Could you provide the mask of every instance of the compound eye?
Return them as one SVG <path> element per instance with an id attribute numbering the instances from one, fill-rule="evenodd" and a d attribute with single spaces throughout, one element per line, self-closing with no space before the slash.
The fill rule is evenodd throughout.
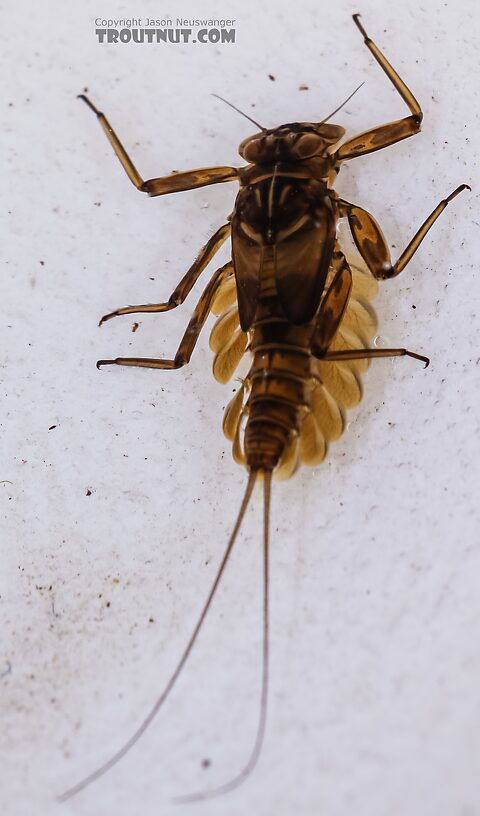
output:
<path id="1" fill-rule="evenodd" d="M 330 144 L 333 144 L 341 139 L 345 133 L 345 129 L 338 125 L 326 124 L 324 123 L 318 126 L 318 133 L 320 137 L 324 139 L 324 141 Z"/>
<path id="2" fill-rule="evenodd" d="M 324 141 L 317 135 L 312 133 L 308 133 L 300 136 L 294 147 L 294 152 L 298 158 L 306 158 L 321 152 L 324 146 Z"/>
<path id="3" fill-rule="evenodd" d="M 239 151 L 240 155 L 249 163 L 253 163 L 257 162 L 261 153 L 263 139 L 259 138 L 249 138 L 240 144 Z"/>

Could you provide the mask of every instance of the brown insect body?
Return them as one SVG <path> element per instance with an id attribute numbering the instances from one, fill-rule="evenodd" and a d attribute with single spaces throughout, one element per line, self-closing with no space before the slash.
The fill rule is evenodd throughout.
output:
<path id="1" fill-rule="evenodd" d="M 233 458 L 248 467 L 249 479 L 236 524 L 196 626 L 176 668 L 157 701 L 131 738 L 104 764 L 60 797 L 67 800 L 108 771 L 131 749 L 149 725 L 174 686 L 193 647 L 225 569 L 256 482 L 261 473 L 264 483 L 263 609 L 263 675 L 260 717 L 253 750 L 243 770 L 230 782 L 210 792 L 183 799 L 196 799 L 230 790 L 244 780 L 257 763 L 265 729 L 268 680 L 269 508 L 272 472 L 283 478 L 291 476 L 299 461 L 314 466 L 324 459 L 327 443 L 342 434 L 345 411 L 361 399 L 361 375 L 373 358 L 407 355 L 428 363 L 428 358 L 402 348 L 386 349 L 368 347 L 377 324 L 369 302 L 376 293 L 377 281 L 400 274 L 429 230 L 451 200 L 468 186 L 460 185 L 433 210 L 394 264 L 383 235 L 372 214 L 338 197 L 332 186 L 342 162 L 375 151 L 418 133 L 423 114 L 418 102 L 354 15 L 354 20 L 368 48 L 410 110 L 409 117 L 381 125 L 337 145 L 345 132 L 342 127 L 326 123 L 293 123 L 269 130 L 264 129 L 240 143 L 239 153 L 249 163 L 243 168 L 225 167 L 205 168 L 143 180 L 103 113 L 82 95 L 99 121 L 132 183 L 140 190 L 154 196 L 238 179 L 240 187 L 232 217 L 212 236 L 166 303 L 126 306 L 104 316 L 100 323 L 119 315 L 165 312 L 181 305 L 225 238 L 232 234 L 232 261 L 217 270 L 204 290 L 173 359 L 126 357 L 99 361 L 98 366 L 110 364 L 171 370 L 187 365 L 209 313 L 218 316 L 209 340 L 215 355 L 212 372 L 221 383 L 229 381 L 246 352 L 251 354 L 250 368 L 224 414 L 223 430 L 233 442 Z M 359 253 L 358 260 L 347 259 L 336 233 L 339 219 L 346 219 Z"/>
<path id="2" fill-rule="evenodd" d="M 250 331 L 249 347 L 253 355 L 252 366 L 246 380 L 252 387 L 245 408 L 247 418 L 244 440 L 246 464 L 250 470 L 272 471 L 279 464 L 293 436 L 299 434 L 302 420 L 309 406 L 310 383 L 315 374 L 312 368 L 311 340 L 314 329 L 314 318 L 319 306 L 332 258 L 338 218 L 336 196 L 328 187 L 328 176 L 335 175 L 334 164 L 327 154 L 309 160 L 300 158 L 302 151 L 309 153 L 314 149 L 325 151 L 329 143 L 319 135 L 314 125 L 293 124 L 284 126 L 266 134 L 252 137 L 241 146 L 240 153 L 246 158 L 254 156 L 257 163 L 244 170 L 240 178 L 242 187 L 238 195 L 232 220 L 232 247 L 241 329 Z M 344 132 L 342 128 L 323 125 L 338 139 Z M 280 159 L 272 165 L 271 161 L 274 156 Z"/>

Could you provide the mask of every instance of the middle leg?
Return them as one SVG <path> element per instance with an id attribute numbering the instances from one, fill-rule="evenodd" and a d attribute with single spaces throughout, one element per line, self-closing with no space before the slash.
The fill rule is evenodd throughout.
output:
<path id="1" fill-rule="evenodd" d="M 347 217 L 354 241 L 363 259 L 376 279 L 382 280 L 394 277 L 402 271 L 411 259 L 428 232 L 440 215 L 454 198 L 465 189 L 472 189 L 466 184 L 462 184 L 453 191 L 448 197 L 441 201 L 424 222 L 395 263 L 392 265 L 391 256 L 385 238 L 380 227 L 372 215 L 362 208 L 342 200 L 339 201 L 341 216 Z"/>
<path id="2" fill-rule="evenodd" d="M 110 360 L 98 360 L 97 368 L 113 364 L 118 365 L 170 370 L 178 369 L 189 362 L 201 331 L 207 318 L 215 296 L 222 281 L 231 274 L 232 264 L 229 262 L 215 272 L 203 293 L 197 305 L 178 348 L 176 355 L 173 359 L 166 359 L 131 357 L 121 357 Z"/>
<path id="3" fill-rule="evenodd" d="M 177 286 L 167 302 L 160 304 L 150 304 L 132 305 L 118 309 L 103 316 L 99 323 L 100 327 L 105 322 L 116 316 L 140 313 L 156 313 L 168 311 L 183 303 L 203 271 L 230 233 L 230 222 L 218 229 L 203 248 L 190 268 Z"/>

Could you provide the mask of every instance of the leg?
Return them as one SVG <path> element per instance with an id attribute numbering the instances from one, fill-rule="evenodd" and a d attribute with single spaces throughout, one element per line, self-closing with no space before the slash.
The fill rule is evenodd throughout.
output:
<path id="1" fill-rule="evenodd" d="M 364 349 L 327 352 L 320 360 L 331 362 L 335 361 L 339 362 L 348 360 L 361 359 L 370 359 L 386 357 L 407 356 L 417 359 L 425 363 L 425 369 L 430 363 L 429 358 L 407 350 L 403 348 L 389 349 Z"/>
<path id="2" fill-rule="evenodd" d="M 221 283 L 231 270 L 231 261 L 216 271 L 203 293 L 198 303 L 181 341 L 176 354 L 173 360 L 167 360 L 151 358 L 117 358 L 113 360 L 98 360 L 97 368 L 111 364 L 169 370 L 177 369 L 188 363 L 204 324 L 208 316 L 212 302 Z"/>
<path id="3" fill-rule="evenodd" d="M 230 224 L 226 224 L 219 228 L 202 249 L 193 264 L 177 286 L 167 302 L 160 304 L 148 304 L 129 306 L 122 308 L 116 310 L 103 316 L 100 321 L 99 325 L 116 316 L 139 313 L 155 313 L 168 311 L 183 303 L 203 271 L 230 233 Z"/>
<path id="4" fill-rule="evenodd" d="M 382 125 L 364 132 L 341 145 L 334 155 L 336 161 L 346 160 L 365 155 L 393 144 L 411 136 L 419 132 L 423 115 L 420 105 L 408 88 L 375 44 L 370 39 L 358 18 L 361 15 L 355 14 L 353 18 L 355 23 L 364 37 L 365 43 L 410 110 L 412 115 L 402 119 Z"/>
<path id="5" fill-rule="evenodd" d="M 470 188 L 467 184 L 462 184 L 445 199 L 441 201 L 425 221 L 400 256 L 396 263 L 392 266 L 390 253 L 381 229 L 371 214 L 359 207 L 340 200 L 340 212 L 342 216 L 347 216 L 352 234 L 356 245 L 365 262 L 375 278 L 380 279 L 392 278 L 400 273 L 408 263 L 420 245 L 427 233 L 451 200 L 464 190 Z"/>
<path id="6" fill-rule="evenodd" d="M 321 304 L 311 340 L 311 349 L 314 356 L 320 359 L 324 359 L 329 347 L 333 341 L 346 309 L 352 285 L 352 276 L 350 268 L 344 256 L 340 253 L 335 253 L 338 257 L 334 259 L 341 264 Z"/>
<path id="7" fill-rule="evenodd" d="M 229 167 L 203 168 L 185 172 L 175 172 L 168 176 L 148 180 L 144 181 L 138 172 L 128 154 L 104 115 L 93 104 L 85 95 L 79 95 L 96 115 L 106 135 L 129 178 L 138 190 L 146 192 L 151 196 L 155 196 L 192 189 L 217 183 L 231 181 L 238 179 L 239 173 L 237 168 Z"/>

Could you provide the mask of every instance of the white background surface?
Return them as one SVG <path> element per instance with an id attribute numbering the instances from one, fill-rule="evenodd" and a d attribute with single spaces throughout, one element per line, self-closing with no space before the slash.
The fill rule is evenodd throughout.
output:
<path id="1" fill-rule="evenodd" d="M 470 816 L 480 813 L 480 599 L 478 371 L 479 352 L 478 9 L 476 2 L 391 4 L 365 0 L 357 7 L 345 2 L 212 3 L 88 2 L 76 5 L 54 2 L 9 4 L 2 16 L 3 83 L 2 116 L 7 175 L 2 184 L 2 446 L 2 500 L 0 798 L 6 814 L 243 814 Z M 256 494 L 225 581 L 187 669 L 168 705 L 135 750 L 105 778 L 66 805 L 56 805 L 55 796 L 114 753 L 145 715 L 179 657 L 211 582 L 244 491 L 245 473 L 233 463 L 221 430 L 222 409 L 232 391 L 213 382 L 206 331 L 189 367 L 178 372 L 95 368 L 95 359 L 123 354 L 172 356 L 193 307 L 195 293 L 173 314 L 141 317 L 135 335 L 127 317 L 96 328 L 100 315 L 125 303 L 165 301 L 201 246 L 232 209 L 235 184 L 150 200 L 130 185 L 91 112 L 75 98 L 84 88 L 108 116 L 146 179 L 176 169 L 237 162 L 236 145 L 251 132 L 250 124 L 209 95 L 219 92 L 267 125 L 324 118 L 362 79 L 367 83 L 335 120 L 354 132 L 405 115 L 407 110 L 367 51 L 349 16 L 355 11 L 422 103 L 425 116 L 422 135 L 343 167 L 338 190 L 377 215 L 397 256 L 431 208 L 462 181 L 473 184 L 443 215 L 404 274 L 383 286 L 377 304 L 382 341 L 431 355 L 429 370 L 410 360 L 378 361 L 368 373 L 363 403 L 324 464 L 274 488 L 272 512 L 272 660 L 268 731 L 260 764 L 248 783 L 228 797 L 189 807 L 172 805 L 173 796 L 224 782 L 241 767 L 250 749 L 257 717 L 260 662 L 260 494 Z M 236 17 L 236 45 L 100 45 L 93 34 L 95 16 L 192 16 Z"/>

